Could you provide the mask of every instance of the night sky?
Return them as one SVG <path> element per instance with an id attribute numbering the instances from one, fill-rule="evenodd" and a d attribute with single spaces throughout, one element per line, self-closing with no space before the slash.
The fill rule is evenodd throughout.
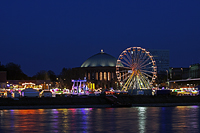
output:
<path id="1" fill-rule="evenodd" d="M 153 0 L 70 0 L 0 0 L 0 62 L 4 65 L 9 62 L 21 65 L 22 71 L 29 76 L 32 76 L 41 70 L 51 70 L 58 74 L 60 73 L 63 67 L 69 68 L 78 67 L 88 58 L 93 55 L 99 53 L 102 48 L 105 52 L 117 58 L 123 50 L 129 47 L 139 46 L 148 49 L 165 49 L 170 51 L 170 67 L 189 67 L 189 65 L 196 63 L 200 63 L 199 51 L 200 47 L 200 0 L 165 0 L 161 1 Z"/>

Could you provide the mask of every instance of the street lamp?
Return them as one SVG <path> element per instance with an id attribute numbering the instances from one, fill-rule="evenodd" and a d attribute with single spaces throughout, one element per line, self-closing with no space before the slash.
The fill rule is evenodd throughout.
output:
<path id="1" fill-rule="evenodd" d="M 167 74 L 167 82 L 168 80 L 168 70 L 166 70 Z"/>
<path id="2" fill-rule="evenodd" d="M 170 77 L 170 79 L 172 79 L 173 73 L 173 68 L 171 68 Z"/>
<path id="3" fill-rule="evenodd" d="M 169 88 L 169 83 L 168 74 L 168 70 L 166 70 L 167 74 L 167 85 Z"/>
<path id="4" fill-rule="evenodd" d="M 183 68 L 181 66 L 181 79 L 183 79 Z"/>

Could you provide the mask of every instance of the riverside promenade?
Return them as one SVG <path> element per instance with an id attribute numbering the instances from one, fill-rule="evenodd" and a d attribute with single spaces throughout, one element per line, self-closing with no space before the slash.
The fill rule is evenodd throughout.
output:
<path id="1" fill-rule="evenodd" d="M 200 104 L 200 96 L 118 96 L 117 98 L 102 96 L 96 96 L 80 97 L 76 96 L 78 97 L 61 97 L 41 98 L 21 98 L 17 99 L 7 98 L 0 98 L 0 109 L 30 109 L 61 108 L 99 108 L 120 107 L 126 107 L 128 106 L 123 106 L 124 104 L 125 105 L 129 104 L 132 105 L 128 107 L 132 107 L 136 107 L 145 106 L 149 107 L 150 106 L 154 107 L 171 106 L 184 106 L 195 105 L 199 106 Z M 122 106 L 120 106 L 117 105 L 123 105 Z M 116 105 L 118 106 L 112 106 Z"/>

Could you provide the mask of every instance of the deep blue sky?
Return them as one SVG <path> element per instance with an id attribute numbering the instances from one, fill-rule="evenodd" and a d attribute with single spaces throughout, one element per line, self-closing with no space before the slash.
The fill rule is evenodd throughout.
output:
<path id="1" fill-rule="evenodd" d="M 165 49 L 170 50 L 170 67 L 187 67 L 191 64 L 196 63 L 200 63 L 199 51 L 200 47 L 200 0 L 167 0 L 163 1 L 151 0 L 68 0 L 2 0 L 0 3 L 0 62 L 4 65 L 9 62 L 13 62 L 20 65 L 25 74 L 32 76 L 41 70 L 51 70 L 58 74 L 60 73 L 63 67 L 71 68 L 80 66 L 86 59 L 95 54 L 100 52 L 101 49 L 117 58 L 123 50 L 129 47 L 138 46 L 148 49 Z"/>

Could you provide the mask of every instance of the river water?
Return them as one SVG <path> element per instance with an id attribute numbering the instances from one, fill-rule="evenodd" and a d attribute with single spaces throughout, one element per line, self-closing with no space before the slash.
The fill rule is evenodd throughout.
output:
<path id="1" fill-rule="evenodd" d="M 7 133 L 14 132 L 12 133 L 35 132 L 49 132 L 47 133 L 68 132 L 72 133 L 81 132 L 92 132 L 90 133 L 99 132 L 134 132 L 138 133 L 153 132 L 163 133 L 168 132 L 178 132 L 182 133 L 187 132 L 192 132 L 196 133 L 200 132 L 200 106 L 178 106 L 176 107 L 142 107 L 120 108 L 79 108 L 57 109 L 26 109 L 4 110 L 0 110 L 0 133 Z"/>

